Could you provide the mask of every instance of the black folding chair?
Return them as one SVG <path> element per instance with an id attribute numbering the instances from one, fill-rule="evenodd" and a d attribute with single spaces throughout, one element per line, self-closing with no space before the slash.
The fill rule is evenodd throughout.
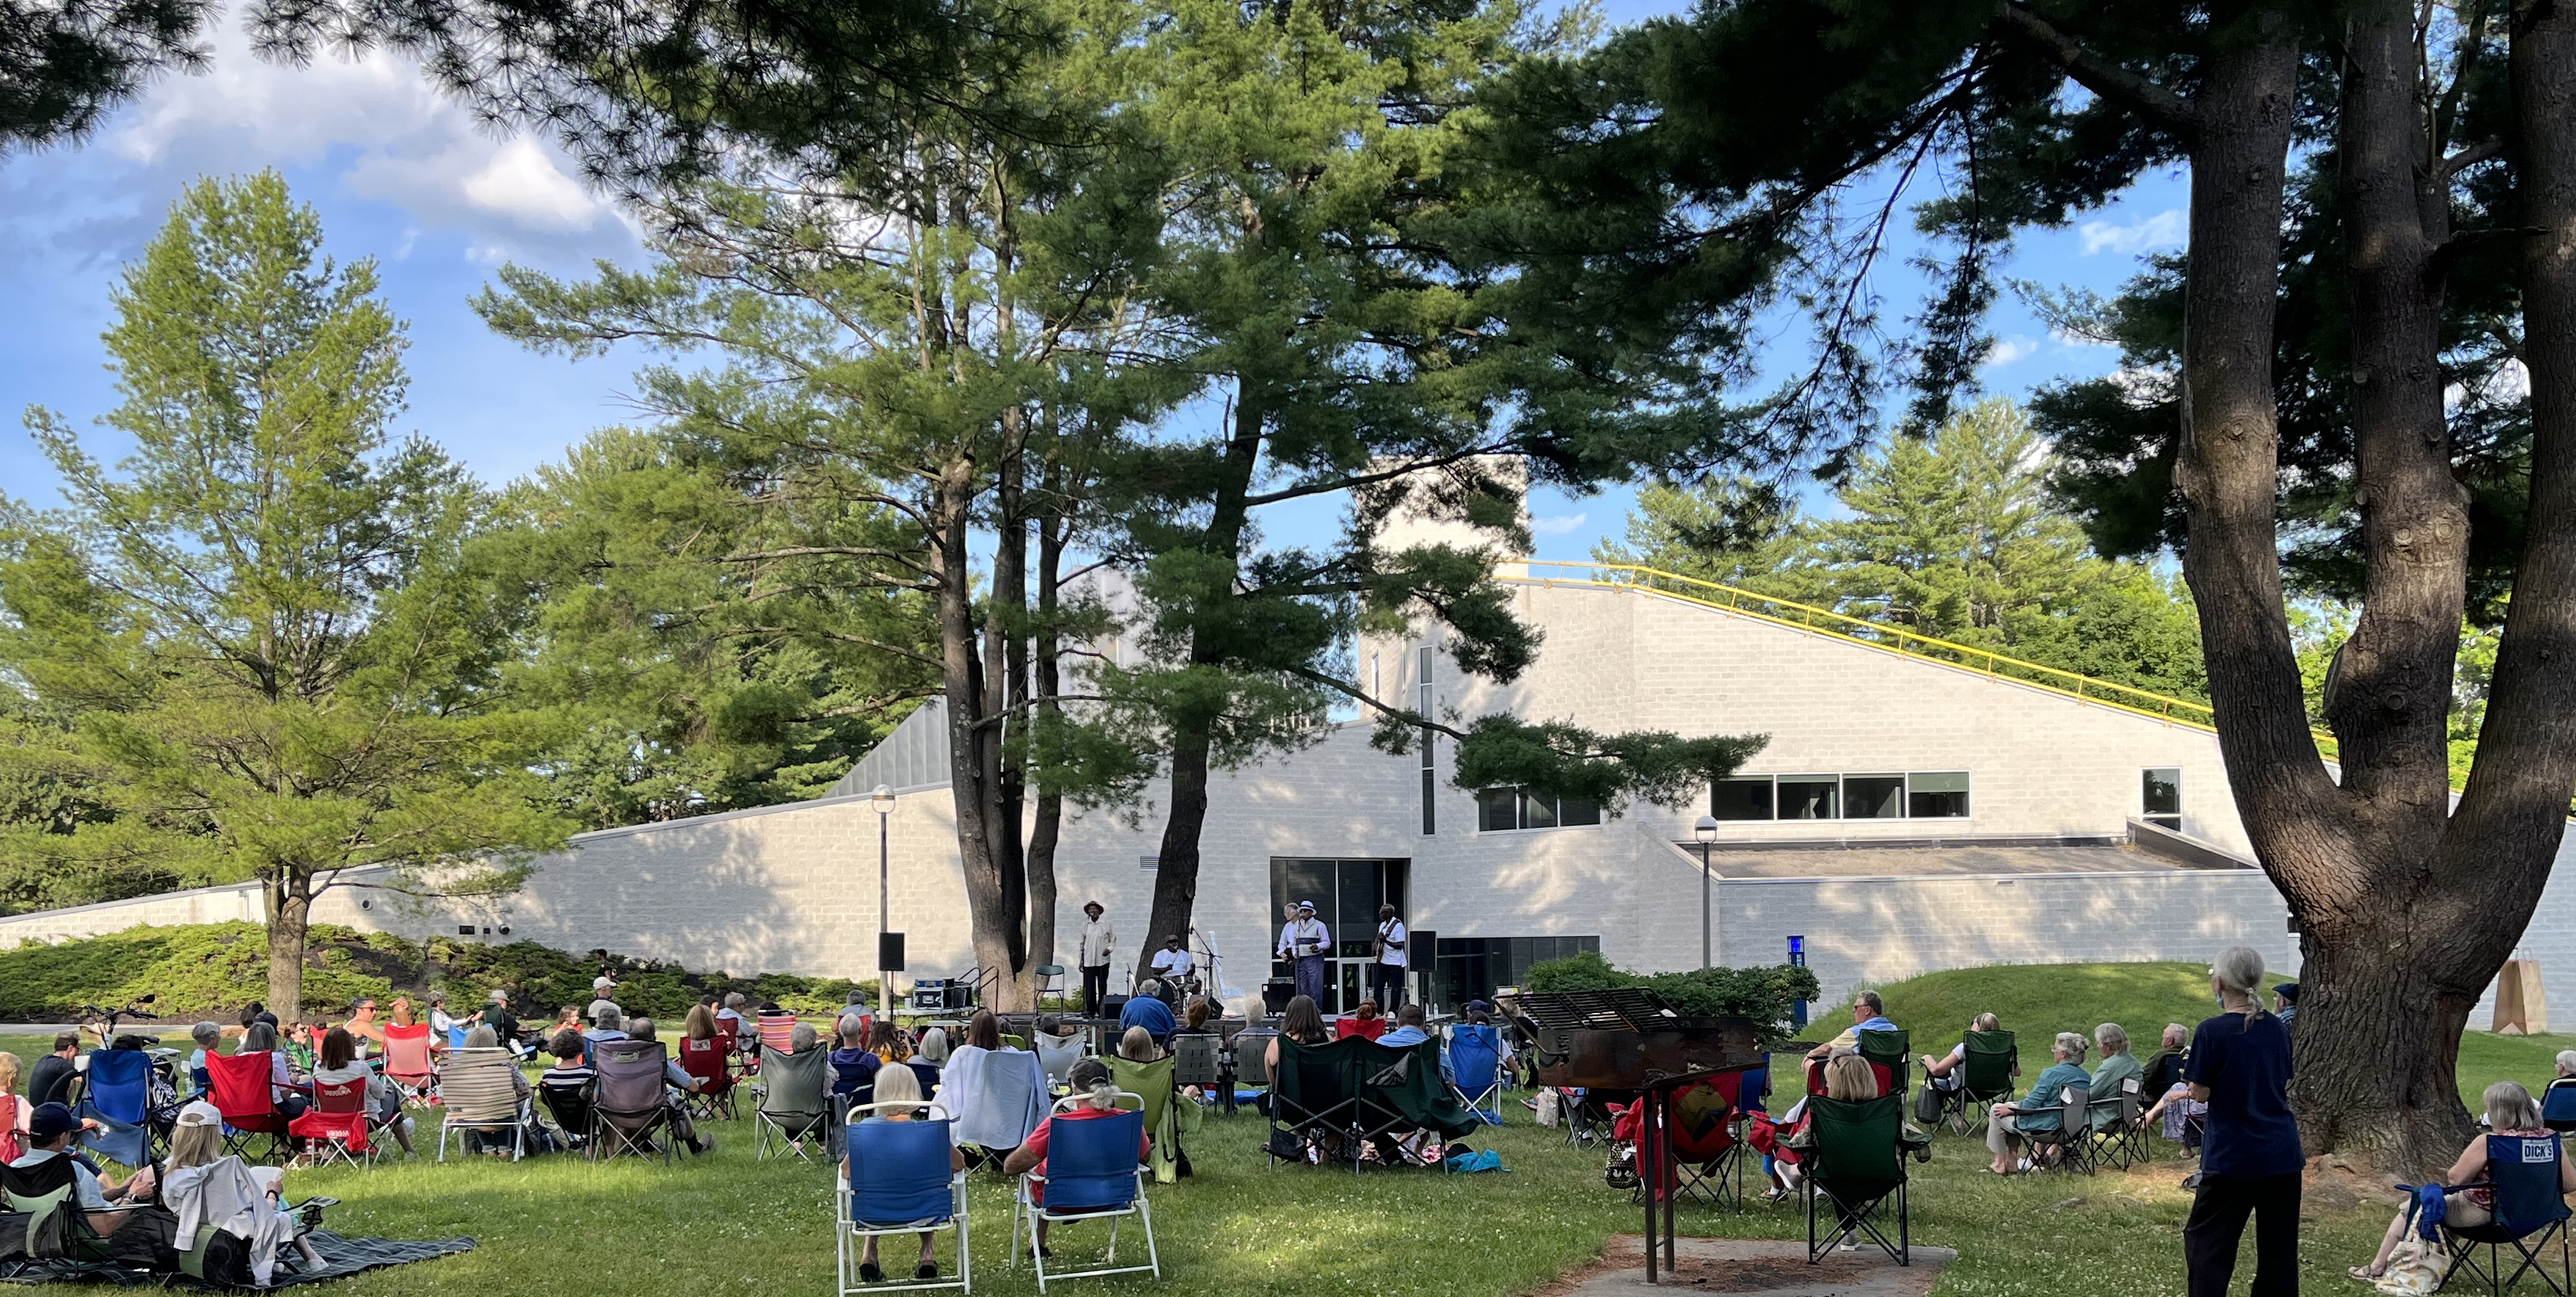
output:
<path id="1" fill-rule="evenodd" d="M 659 1149 L 667 1164 L 675 1158 L 676 1133 L 667 1093 L 667 1052 L 659 1042 L 612 1040 L 593 1045 L 597 1080 L 592 1102 L 594 1117 L 589 1152 L 590 1159 L 604 1161 L 626 1154 L 649 1158 L 656 1150 L 655 1136 L 660 1136 Z"/>
<path id="2" fill-rule="evenodd" d="M 1269 1136 L 1265 1146 L 1272 1168 L 1283 1161 L 1318 1162 L 1337 1157 L 1349 1161 L 1356 1173 L 1359 1150 L 1359 1086 L 1355 1069 L 1345 1064 L 1341 1053 L 1320 1050 L 1281 1036 L 1279 1066 L 1271 1078 Z"/>
<path id="3" fill-rule="evenodd" d="M 2561 1192 L 2561 1136 L 2556 1132 L 2543 1136 L 2487 1135 L 2488 1181 L 2494 1204 L 2489 1223 L 2456 1227 L 2445 1223 L 2441 1231 L 2450 1257 L 2441 1288 L 2464 1271 L 2488 1285 L 2492 1296 L 2499 1297 L 2526 1273 L 2536 1274 L 2557 1297 L 2576 1295 L 2576 1282 L 2571 1282 L 2567 1221 L 2571 1213 Z M 2559 1252 L 2560 1273 L 2552 1277 L 2545 1265 L 2545 1252 L 2554 1240 Z M 2508 1273 L 2501 1260 L 2508 1247 L 2519 1261 Z"/>

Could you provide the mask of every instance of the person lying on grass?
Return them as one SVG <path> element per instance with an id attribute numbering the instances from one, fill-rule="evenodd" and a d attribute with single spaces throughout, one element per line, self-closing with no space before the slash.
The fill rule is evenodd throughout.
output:
<path id="1" fill-rule="evenodd" d="M 884 1103 L 920 1103 L 924 1101 L 916 1075 L 905 1066 L 884 1067 L 875 1080 L 874 1101 Z M 919 1231 L 920 1251 L 915 1273 L 917 1280 L 934 1280 L 940 1277 L 933 1250 L 934 1230 Z M 879 1283 L 885 1278 L 879 1262 L 878 1236 L 870 1235 L 864 1240 L 860 1270 L 862 1281 L 869 1283 Z M 897 1109 L 873 1113 L 867 1121 L 912 1121 L 919 1115 L 917 1109 Z M 965 1169 L 964 1154 L 953 1143 L 953 1126 L 949 1150 L 952 1172 Z M 850 1177 L 850 1161 L 845 1153 L 839 1169 L 847 1193 Z"/>
<path id="2" fill-rule="evenodd" d="M 2522 1084 L 2508 1080 L 2489 1085 L 2482 1097 L 2488 1131 L 2473 1138 L 2447 1173 L 2445 1186 L 2466 1186 L 2484 1178 L 2490 1160 L 2489 1143 L 2490 1135 L 2538 1140 L 2554 1138 L 2543 1125 L 2538 1107 Z M 2494 1195 L 2489 1187 L 2450 1188 L 2446 1194 L 2444 1223 L 2463 1228 L 2489 1223 L 2494 1217 Z M 2383 1275 L 2415 1212 L 2414 1202 L 2397 1210 L 2370 1264 L 2347 1269 L 2354 1279 L 2374 1281 Z M 2560 1192 L 2576 1192 L 2576 1167 L 2562 1146 L 2558 1159 Z"/>

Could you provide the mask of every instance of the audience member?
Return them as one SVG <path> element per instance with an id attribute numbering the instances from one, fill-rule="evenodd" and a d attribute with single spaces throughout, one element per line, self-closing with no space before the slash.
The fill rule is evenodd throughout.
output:
<path id="1" fill-rule="evenodd" d="M 1309 1046 L 1326 1044 L 1331 1038 L 1331 1033 L 1324 1021 L 1317 1003 L 1311 996 L 1299 995 L 1291 998 L 1284 1008 L 1278 1035 L 1269 1042 L 1266 1053 L 1266 1073 L 1275 1076 L 1280 1065 L 1280 1039 L 1285 1038 Z"/>
<path id="2" fill-rule="evenodd" d="M 594 998 L 585 1008 L 583 1017 L 596 1022 L 604 1008 L 615 1013 L 621 1020 L 626 1016 L 622 1008 L 609 998 L 617 984 L 613 978 L 604 974 L 595 978 L 592 985 Z"/>
<path id="3" fill-rule="evenodd" d="M 407 1027 L 418 1025 L 413 1004 L 409 997 L 398 995 L 391 1004 L 389 1021 L 391 1025 Z"/>
<path id="4" fill-rule="evenodd" d="M 1163 1058 L 1163 1051 L 1143 1026 L 1129 1027 L 1122 1035 L 1116 1052 L 1122 1060 L 1139 1063 L 1152 1063 Z"/>
<path id="5" fill-rule="evenodd" d="M 26 1151 L 9 1165 L 23 1169 L 36 1167 L 54 1159 L 68 1156 L 72 1137 L 82 1129 L 82 1122 L 62 1103 L 39 1105 L 30 1116 Z M 119 1183 L 73 1157 L 74 1193 L 94 1232 L 102 1236 L 113 1233 L 129 1216 L 110 1209 L 126 1200 L 132 1181 Z"/>
<path id="6" fill-rule="evenodd" d="M 2206 1104 L 2193 1098 L 2183 1077 L 2188 1057 L 2189 1028 L 2179 1023 L 2169 1023 L 2162 1034 L 2162 1048 L 2144 1065 L 2142 1093 L 2157 1095 L 2152 1105 L 2142 1115 L 2141 1121 L 2160 1126 L 2165 1139 L 2183 1144 L 2189 1156 L 2198 1157 L 2202 1124 L 2194 1119 L 2205 1116 Z"/>
<path id="7" fill-rule="evenodd" d="M 509 995 L 503 990 L 495 989 L 488 993 L 487 1002 L 480 1014 L 480 1021 L 494 1027 L 497 1037 L 508 1047 L 518 1050 L 521 1031 L 520 1023 L 511 1012 Z"/>
<path id="8" fill-rule="evenodd" d="M 512 1151 L 512 1137 L 508 1133 L 468 1128 L 463 1133 L 470 1148 L 476 1148 L 486 1155 L 500 1156 Z M 466 1033 L 463 1043 L 465 1049 L 499 1048 L 499 1036 L 491 1026 L 478 1023 Z M 512 1081 L 515 1095 L 522 1100 L 530 1099 L 533 1087 L 524 1072 L 514 1064 L 507 1069 Z"/>
<path id="9" fill-rule="evenodd" d="M 447 1011 L 447 1001 L 443 993 L 432 993 L 428 999 L 433 1046 L 442 1049 L 447 1047 L 451 1033 L 457 1022 Z"/>
<path id="10" fill-rule="evenodd" d="M 201 1192 L 209 1169 L 223 1161 L 221 1115 L 212 1104 L 201 1101 L 185 1105 L 177 1114 L 171 1136 L 170 1153 L 161 1166 L 137 1173 L 136 1181 L 152 1180 L 147 1190 L 174 1213 L 183 1213 Z M 287 1215 L 282 1196 L 283 1169 L 266 1167 L 246 1167 L 249 1176 L 266 1190 L 267 1209 L 282 1217 Z M 281 1244 L 290 1239 L 308 1265 L 318 1267 L 326 1263 L 308 1239 L 296 1235 L 292 1222 L 281 1220 L 274 1234 L 252 1228 L 253 1238 L 266 1237 Z M 258 1262 L 254 1259 L 253 1276 L 260 1273 Z M 129 1200 L 137 1197 L 129 1185 Z M 277 1024 L 264 1024 L 273 1032 Z"/>
<path id="11" fill-rule="evenodd" d="M 876 1084 L 878 1095 L 874 1102 L 923 1104 L 927 1100 L 910 1068 L 898 1066 L 886 1069 Z M 859 1274 L 864 1283 L 882 1282 L 884 1276 L 879 1261 L 878 1236 L 870 1235 L 864 1240 Z M 914 1277 L 918 1280 L 935 1280 L 940 1276 L 933 1252 L 934 1231 L 919 1232 L 920 1253 Z M 866 1120 L 907 1121 L 915 1119 L 919 1112 L 913 1109 L 890 1109 L 871 1113 Z M 949 1123 L 951 1172 L 965 1170 L 966 1160 L 953 1138 L 954 1124 Z M 850 1162 L 845 1152 L 839 1171 L 845 1187 L 849 1182 Z M 855 1023 L 859 1015 L 846 1013 L 842 1023 Z"/>
<path id="12" fill-rule="evenodd" d="M 2194 1035 L 2184 1075 L 2192 1097 L 2208 1104 L 2195 1201 L 2185 1226 L 2187 1297 L 2226 1297 L 2248 1216 L 2255 1225 L 2256 1271 L 2252 1286 L 2257 1293 L 2293 1292 L 2297 1283 L 2297 1241 L 2304 1155 L 2286 1094 L 2292 1063 L 2289 1030 L 2278 1018 L 2263 1011 L 2257 998 L 2264 968 L 2261 954 L 2241 945 L 2222 951 L 2211 967 L 2211 986 L 2224 1012 L 2202 1022 Z"/>
<path id="13" fill-rule="evenodd" d="M 1937 1058 L 1929 1054 L 1920 1055 L 1920 1059 L 1928 1084 L 1936 1090 L 1953 1091 L 1964 1085 L 1966 1077 L 1964 1066 L 1966 1041 L 1964 1036 L 1948 1053 Z M 2001 1031 L 1999 1017 L 1990 1011 L 1978 1014 L 1968 1030 L 1974 1034 Z M 2017 1075 L 2019 1070 L 2017 1061 L 2012 1071 Z"/>
<path id="14" fill-rule="evenodd" d="M 307 1083 L 298 1076 L 285 1051 L 279 1048 L 274 1027 L 264 1022 L 255 1022 L 245 1033 L 238 1048 L 239 1053 L 268 1053 L 272 1099 L 280 1113 L 291 1120 L 307 1111 L 311 1104 Z"/>
<path id="15" fill-rule="evenodd" d="M 1378 1038 L 1379 1045 L 1400 1048 L 1406 1048 L 1421 1044 L 1431 1039 L 1427 1029 L 1427 1018 L 1420 1004 L 1408 1003 L 1399 1008 L 1395 1018 L 1397 1025 Z M 1439 1066 L 1444 1079 L 1454 1082 L 1455 1077 L 1452 1063 L 1445 1049 L 1439 1052 Z"/>
<path id="16" fill-rule="evenodd" d="M 1803 1100 L 1791 1111 L 1786 1129 L 1775 1134 L 1775 1144 L 1769 1151 L 1772 1185 L 1764 1195 L 1766 1201 L 1784 1201 L 1796 1191 L 1803 1176 L 1802 1152 L 1809 1142 L 1812 1120 L 1809 1107 Z M 1877 1071 L 1857 1053 L 1846 1051 L 1827 1060 L 1822 1069 L 1823 1096 L 1842 1102 L 1864 1102 L 1881 1097 Z"/>
<path id="17" fill-rule="evenodd" d="M 2054 1064 L 2039 1075 L 2022 1101 L 1995 1103 L 1991 1108 L 1986 1141 L 1994 1156 L 1991 1168 L 1997 1175 L 2032 1170 L 2035 1163 L 2027 1157 L 2015 1162 L 2015 1149 L 2030 1142 L 2023 1136 L 2036 1132 L 2056 1132 L 2062 1128 L 2062 1091 L 2068 1087 L 2089 1087 L 2091 1078 L 2082 1065 L 2090 1044 L 2081 1033 L 2060 1032 L 2053 1043 Z"/>
<path id="18" fill-rule="evenodd" d="M 383 1025 L 378 1016 L 378 1004 L 373 997 L 359 999 L 353 1008 L 352 1015 L 341 1028 L 348 1033 L 356 1050 L 356 1056 L 362 1058 L 368 1055 L 371 1044 L 380 1049 L 383 1043 Z"/>
<path id="19" fill-rule="evenodd" d="M 2295 981 L 2274 986 L 2275 1006 L 2275 1015 L 2285 1028 L 2293 1027 L 2300 987 Z"/>
<path id="20" fill-rule="evenodd" d="M 191 1030 L 191 1037 L 194 1047 L 188 1056 L 186 1063 L 189 1082 L 193 1092 L 202 1093 L 210 1088 L 211 1080 L 206 1060 L 208 1055 L 218 1051 L 222 1035 L 222 1024 L 209 1020 L 198 1022 Z"/>
<path id="21" fill-rule="evenodd" d="M 748 1004 L 747 998 L 742 992 L 730 992 L 724 998 L 722 1007 L 718 1009 L 715 1016 L 720 1025 L 738 1038 L 750 1036 L 754 1033 L 746 1021 L 742 1011 Z"/>
<path id="22" fill-rule="evenodd" d="M 845 1012 L 836 1023 L 837 1047 L 830 1052 L 828 1059 L 834 1076 L 830 1094 L 845 1097 L 852 1107 L 874 1102 L 873 1093 L 878 1074 L 885 1062 L 867 1047 L 868 1024 L 859 1013 Z"/>
<path id="23" fill-rule="evenodd" d="M 674 1130 L 693 1154 L 702 1156 L 713 1152 L 715 1142 L 712 1136 L 702 1137 L 696 1132 L 689 1110 L 688 1097 L 699 1089 L 701 1080 L 687 1072 L 666 1049 L 665 1055 L 666 1102 L 671 1112 L 670 1121 Z M 626 1039 L 657 1044 L 657 1024 L 649 1016 L 638 1016 L 625 1021 Z M 817 1042 L 811 1027 L 800 1023 L 797 1031 L 804 1033 L 804 1043 L 796 1052 L 814 1047 Z"/>
<path id="24" fill-rule="evenodd" d="M 29 1130 L 29 1117 L 33 1107 L 17 1092 L 21 1066 L 16 1054 L 0 1050 L 0 1161 L 13 1160 L 25 1151 L 24 1135 Z"/>
<path id="25" fill-rule="evenodd" d="M 2089 1092 L 2095 1103 L 2088 1113 L 2088 1125 L 2098 1128 L 2116 1121 L 2119 1115 L 2118 1101 L 2127 1082 L 2138 1079 L 2144 1091 L 2141 1065 L 2132 1053 L 2129 1038 L 2124 1028 L 2114 1022 L 2097 1025 L 2094 1037 L 2098 1050 L 2096 1067 L 2091 1077 Z"/>
<path id="26" fill-rule="evenodd" d="M 876 1020 L 870 1031 L 868 1048 L 883 1063 L 902 1063 L 909 1059 L 911 1052 L 909 1042 L 903 1029 L 889 1018 Z"/>
<path id="27" fill-rule="evenodd" d="M 1072 1109 L 1054 1114 L 1006 1157 L 1003 1168 L 1005 1175 L 1016 1176 L 1032 1172 L 1044 1177 L 1052 1127 L 1056 1122 L 1098 1119 L 1116 1111 L 1117 1091 L 1108 1066 L 1099 1060 L 1086 1058 L 1075 1064 L 1071 1072 Z M 1050 1223 L 1042 1219 L 1037 1222 L 1037 1247 L 1041 1256 L 1052 1256 L 1046 1245 Z M 1151 1150 L 1151 1135 L 1140 1135 L 1138 1158 L 1141 1165 Z M 1045 1200 L 1043 1179 L 1028 1186 L 1033 1198 L 1041 1207 Z"/>
<path id="28" fill-rule="evenodd" d="M 47 1104 L 66 1104 L 71 1083 L 80 1076 L 77 1061 L 80 1050 L 80 1039 L 77 1033 L 65 1032 L 54 1037 L 52 1052 L 36 1062 L 30 1077 L 27 1095 L 30 1107 L 41 1107 Z"/>
<path id="29" fill-rule="evenodd" d="M 1853 1011 L 1854 1025 L 1827 1042 L 1811 1049 L 1806 1057 L 1818 1060 L 1829 1059 L 1835 1052 L 1857 1050 L 1857 1033 L 1864 1030 L 1897 1031 L 1896 1024 L 1884 1017 L 1882 997 L 1874 990 L 1862 990 L 1856 994 Z"/>
<path id="30" fill-rule="evenodd" d="M 597 1006 L 591 1016 L 592 1026 L 583 1033 L 594 1045 L 603 1041 L 627 1039 L 623 1014 L 614 1004 Z"/>
<path id="31" fill-rule="evenodd" d="M 1177 1022 L 1170 1006 L 1159 997 L 1160 987 L 1150 981 L 1139 988 L 1139 993 L 1129 998 L 1120 1012 L 1119 1028 L 1122 1033 L 1131 1028 L 1142 1027 L 1158 1041 L 1168 1038 L 1176 1028 Z"/>
<path id="32" fill-rule="evenodd" d="M 312 1079 L 316 1084 L 361 1081 L 378 1127 L 392 1130 L 406 1155 L 417 1155 L 412 1143 L 413 1119 L 403 1113 L 400 1091 L 369 1066 L 357 1051 L 356 1038 L 344 1028 L 335 1028 L 325 1034 Z"/>
<path id="33" fill-rule="evenodd" d="M 2446 1192 L 2443 1222 L 2452 1227 L 2472 1227 L 2493 1221 L 2494 1201 L 2492 1188 L 2478 1186 L 2490 1162 L 2489 1135 L 2541 1140 L 2553 1137 L 2543 1125 L 2538 1105 L 2520 1083 L 2507 1080 L 2491 1084 L 2482 1095 L 2486 1129 L 2474 1137 L 2463 1150 L 2445 1178 Z M 2349 1268 L 2348 1275 L 2364 1282 L 2377 1281 L 2385 1272 L 2393 1251 L 2406 1234 L 2417 1206 L 2412 1200 L 2397 1210 L 2370 1264 Z M 2558 1160 L 2561 1193 L 2576 1192 L 2576 1166 L 2562 1144 Z M 2538 1151 L 2525 1146 L 2525 1160 Z M 2570 1055 L 2561 1054 L 2563 1068 Z"/>

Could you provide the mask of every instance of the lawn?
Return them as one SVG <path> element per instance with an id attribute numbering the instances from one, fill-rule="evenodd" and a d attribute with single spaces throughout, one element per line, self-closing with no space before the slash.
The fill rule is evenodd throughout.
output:
<path id="1" fill-rule="evenodd" d="M 593 1166 L 572 1158 L 391 1163 L 372 1171 L 294 1172 L 290 1192 L 339 1196 L 330 1224 L 341 1231 L 418 1238 L 470 1234 L 481 1244 L 473 1253 L 361 1277 L 347 1286 L 358 1294 L 538 1293 L 569 1288 L 646 1297 L 829 1292 L 833 1274 L 827 1171 L 813 1165 L 753 1161 L 749 1118 L 712 1127 L 721 1144 L 710 1160 Z M 1639 1211 L 1601 1180 L 1599 1151 L 1572 1148 L 1512 1103 L 1511 1124 L 1486 1136 L 1511 1173 L 1468 1177 L 1264 1166 L 1258 1117 L 1214 1118 L 1189 1143 L 1198 1176 L 1152 1193 L 1166 1278 L 1087 1281 L 1086 1288 L 1337 1297 L 1406 1293 L 1491 1297 L 1530 1292 L 1597 1255 L 1610 1234 L 1637 1230 Z M 2180 1292 L 2179 1230 L 2189 1206 L 2176 1160 L 2091 1177 L 1991 1177 L 1981 1144 L 1941 1132 L 1930 1164 L 1913 1166 L 1913 1239 L 1960 1250 L 1935 1297 L 2064 1297 L 2069 1291 Z M 1890 1011 L 1927 1048 L 1985 1006 L 2025 1038 L 2114 1019 L 2149 1041 L 2165 1021 L 2196 1021 L 2207 1001 L 2192 965 L 1995 969 L 1935 975 L 1886 988 Z M 2386 1220 L 2385 1208 L 2367 1205 L 2321 1214 L 2303 1228 L 2303 1281 L 2317 1291 L 2358 1290 L 2340 1272 L 2366 1255 Z M 979 1291 L 1034 1293 L 1027 1269 L 1009 1271 L 1007 1187 L 987 1174 L 973 1191 Z M 2464 1091 L 2506 1074 L 2535 1084 L 2574 1037 L 2472 1038 L 2461 1055 Z M 1741 1213 L 1685 1205 L 1684 1232 L 1747 1237 L 1803 1237 L 1797 1210 L 1756 1204 Z M 1094 1254 L 1105 1231 L 1088 1226 L 1059 1236 L 1058 1251 L 1069 1263 Z M 0 1037 L 0 1046 L 32 1059 L 46 1042 Z"/>

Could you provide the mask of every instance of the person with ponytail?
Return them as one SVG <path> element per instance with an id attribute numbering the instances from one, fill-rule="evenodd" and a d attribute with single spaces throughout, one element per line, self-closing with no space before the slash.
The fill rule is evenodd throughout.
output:
<path id="1" fill-rule="evenodd" d="M 1004 1174 L 1015 1176 L 1032 1173 L 1044 1178 L 1051 1129 L 1055 1122 L 1097 1119 L 1116 1111 L 1117 1091 L 1108 1066 L 1097 1058 L 1086 1058 L 1073 1065 L 1068 1080 L 1073 1099 L 1072 1109 L 1054 1114 L 1004 1159 Z M 1048 1224 L 1043 1218 L 1037 1222 L 1039 1254 L 1051 1256 L 1046 1247 Z M 1138 1157 L 1141 1165 L 1150 1152 L 1150 1135 L 1140 1135 Z M 1043 1206 L 1045 1185 L 1042 1181 L 1031 1185 L 1032 1200 Z"/>

